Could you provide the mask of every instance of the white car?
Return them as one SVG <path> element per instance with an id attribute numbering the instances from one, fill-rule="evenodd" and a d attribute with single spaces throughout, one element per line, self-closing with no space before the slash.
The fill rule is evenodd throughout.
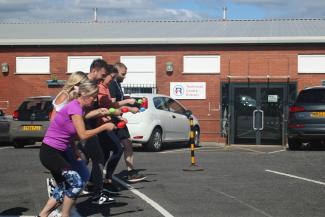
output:
<path id="1" fill-rule="evenodd" d="M 131 138 L 134 143 L 142 143 L 146 149 L 153 151 L 160 151 L 164 143 L 179 142 L 189 142 L 190 136 L 190 124 L 188 116 L 193 117 L 194 133 L 194 145 L 198 147 L 200 136 L 200 127 L 197 118 L 179 102 L 169 96 L 157 94 L 131 94 L 130 97 L 137 99 L 144 99 L 148 102 L 145 106 L 145 111 L 134 114 L 128 112 L 122 115 L 128 120 L 127 126 L 130 132 Z"/>

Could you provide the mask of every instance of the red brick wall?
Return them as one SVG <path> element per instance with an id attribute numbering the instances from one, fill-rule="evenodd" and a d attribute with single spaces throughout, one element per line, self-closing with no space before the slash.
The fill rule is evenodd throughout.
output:
<path id="1" fill-rule="evenodd" d="M 325 74 L 297 74 L 297 54 L 325 54 L 325 45 L 303 45 L 226 45 L 222 46 L 212 45 L 165 46 L 161 45 L 141 46 L 74 46 L 56 47 L 52 46 L 30 47 L 0 47 L 0 63 L 8 62 L 9 66 L 9 75 L 0 74 L 0 100 L 9 100 L 10 104 L 8 112 L 12 113 L 25 97 L 40 95 L 55 95 L 61 88 L 48 88 L 45 81 L 50 79 L 50 75 L 15 75 L 15 60 L 16 56 L 50 56 L 51 72 L 57 75 L 58 79 L 66 79 L 68 75 L 66 74 L 67 68 L 67 57 L 75 55 L 100 55 L 110 63 L 119 61 L 120 56 L 135 55 L 154 55 L 157 59 L 157 84 L 158 92 L 164 94 L 169 95 L 169 82 L 192 82 L 197 81 L 206 83 L 207 91 L 206 89 L 207 96 L 206 100 L 179 100 L 186 106 L 199 118 L 202 130 L 202 141 L 223 141 L 219 138 L 220 124 L 220 112 L 215 110 L 219 109 L 220 95 L 220 89 L 221 81 L 227 81 L 229 75 L 234 76 L 242 76 L 244 77 L 231 80 L 235 82 L 247 82 L 246 76 L 265 76 L 253 81 L 267 82 L 266 75 L 275 76 L 290 76 L 290 81 L 297 81 L 299 90 L 307 86 L 320 85 L 322 80 L 325 80 Z M 183 55 L 208 55 L 210 54 L 221 55 L 221 74 L 183 74 Z M 167 74 L 165 70 L 165 63 L 169 61 L 173 62 L 175 71 L 171 74 Z M 285 81 L 278 78 L 274 78 L 269 81 Z M 210 102 L 211 110 L 209 114 L 208 106 Z"/>

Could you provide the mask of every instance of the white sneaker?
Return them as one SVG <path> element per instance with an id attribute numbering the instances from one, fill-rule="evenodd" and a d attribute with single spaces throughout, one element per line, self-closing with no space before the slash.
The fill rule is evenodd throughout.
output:
<path id="1" fill-rule="evenodd" d="M 81 195 L 87 195 L 92 193 L 86 190 L 82 190 L 80 194 Z"/>
<path id="2" fill-rule="evenodd" d="M 49 217 L 61 217 L 62 215 L 59 209 L 56 209 L 52 211 L 48 216 Z"/>
<path id="3" fill-rule="evenodd" d="M 47 187 L 48 197 L 51 197 L 53 193 L 53 191 L 56 185 L 54 179 L 52 178 L 47 178 L 46 181 Z"/>

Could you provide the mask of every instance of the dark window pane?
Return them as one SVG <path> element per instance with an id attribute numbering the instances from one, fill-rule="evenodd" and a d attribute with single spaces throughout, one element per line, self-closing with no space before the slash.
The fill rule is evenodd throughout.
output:
<path id="1" fill-rule="evenodd" d="M 140 93 L 156 93 L 156 89 L 157 89 L 155 85 L 149 85 L 151 84 L 145 85 L 126 84 L 124 85 L 123 83 L 123 87 L 122 85 L 125 94 Z"/>
<path id="2" fill-rule="evenodd" d="M 52 103 L 51 101 L 35 100 L 30 100 L 32 101 L 27 101 L 23 102 L 19 109 L 19 110 L 28 111 L 48 111 L 52 109 Z"/>
<path id="3" fill-rule="evenodd" d="M 305 104 L 311 103 L 315 104 L 320 103 L 322 104 L 325 103 L 325 89 L 311 89 L 309 90 L 305 90 L 301 91 L 298 97 L 296 102 L 299 103 L 307 103 Z"/>
<path id="4" fill-rule="evenodd" d="M 162 110 L 168 111 L 168 108 L 167 108 L 165 100 L 161 97 L 155 97 L 153 100 L 154 104 L 157 109 Z"/>
<path id="5" fill-rule="evenodd" d="M 178 103 L 174 100 L 172 99 L 168 99 L 168 103 L 167 101 L 169 111 L 180 114 L 185 114 L 185 109 Z"/>

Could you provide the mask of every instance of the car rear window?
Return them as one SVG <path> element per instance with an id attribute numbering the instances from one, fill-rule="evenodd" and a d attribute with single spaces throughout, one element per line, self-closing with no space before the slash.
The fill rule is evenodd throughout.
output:
<path id="1" fill-rule="evenodd" d="M 23 102 L 19 108 L 20 111 L 48 111 L 52 109 L 52 101 L 48 101 L 43 99 L 35 99 L 31 100 L 28 100 Z"/>
<path id="2" fill-rule="evenodd" d="M 312 104 L 324 104 L 325 102 L 325 89 L 311 89 L 309 90 L 304 90 L 300 92 L 296 101 L 297 103 Z"/>

